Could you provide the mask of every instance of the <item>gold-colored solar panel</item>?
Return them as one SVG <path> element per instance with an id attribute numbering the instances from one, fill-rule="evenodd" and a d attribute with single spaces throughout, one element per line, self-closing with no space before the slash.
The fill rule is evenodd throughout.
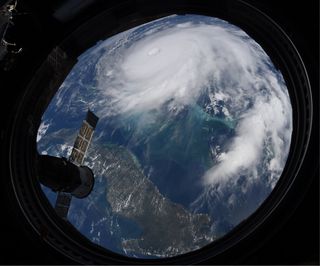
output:
<path id="1" fill-rule="evenodd" d="M 82 152 L 74 148 L 72 151 L 71 156 L 70 154 L 70 159 L 69 159 L 70 161 L 75 163 L 79 165 L 81 165 L 83 161 L 84 155 Z"/>
<path id="2" fill-rule="evenodd" d="M 83 140 L 79 148 L 80 148 L 81 152 L 82 150 L 84 154 L 85 153 L 87 149 L 88 145 L 88 141 L 84 140 Z"/>
<path id="3" fill-rule="evenodd" d="M 69 160 L 73 163 L 80 166 L 83 163 L 84 157 L 90 144 L 93 133 L 98 121 L 98 117 L 89 110 L 88 110 L 86 118 L 83 122 L 75 141 Z M 72 197 L 70 193 L 66 193 L 61 191 L 62 192 L 58 192 L 57 198 L 55 206 L 55 209 L 58 215 L 64 219 L 67 220 L 68 211 L 69 209 Z"/>
<path id="4" fill-rule="evenodd" d="M 74 148 L 84 153 L 86 152 L 89 142 L 89 140 L 86 140 L 79 136 L 76 139 L 74 146 Z"/>
<path id="5" fill-rule="evenodd" d="M 81 127 L 79 133 L 80 136 L 84 137 L 88 128 L 88 124 L 84 122 Z"/>
<path id="6" fill-rule="evenodd" d="M 75 141 L 74 146 L 74 148 L 80 149 L 77 147 L 80 147 L 83 141 L 83 139 L 82 138 L 78 136 Z"/>
<path id="7" fill-rule="evenodd" d="M 88 127 L 87 132 L 86 130 L 85 138 L 88 140 L 90 140 L 93 133 L 93 129 Z"/>

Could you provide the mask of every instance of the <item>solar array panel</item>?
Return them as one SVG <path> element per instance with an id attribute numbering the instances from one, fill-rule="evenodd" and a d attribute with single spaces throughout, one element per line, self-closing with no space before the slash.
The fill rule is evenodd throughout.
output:
<path id="1" fill-rule="evenodd" d="M 96 125 L 98 121 L 98 117 L 89 110 L 88 110 L 86 118 L 83 122 L 75 141 L 69 160 L 71 162 L 78 166 L 82 166 L 87 151 L 92 139 L 93 133 L 95 129 Z M 72 194 L 61 191 L 57 195 L 57 201 L 56 199 L 55 209 L 58 215 L 63 219 L 67 220 L 68 212 L 71 202 L 72 198 Z"/>

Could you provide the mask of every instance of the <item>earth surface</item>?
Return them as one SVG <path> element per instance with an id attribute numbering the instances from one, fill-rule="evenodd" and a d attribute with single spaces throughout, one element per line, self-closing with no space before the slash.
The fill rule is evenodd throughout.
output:
<path id="1" fill-rule="evenodd" d="M 89 108 L 100 118 L 84 163 L 92 168 L 95 175 L 95 185 L 92 193 L 85 199 L 72 199 L 68 220 L 91 241 L 111 251 L 131 257 L 146 258 L 170 257 L 196 250 L 223 236 L 252 214 L 270 194 L 281 175 L 289 152 L 292 128 L 292 109 L 287 89 L 283 77 L 260 46 L 241 29 L 220 19 L 195 15 L 174 15 L 151 22 L 118 34 L 98 43 L 80 56 L 77 63 L 69 74 L 52 100 L 42 119 L 37 138 L 38 153 L 67 158 L 70 154 L 75 138 Z M 54 205 L 57 194 L 42 186 L 49 201 Z"/>

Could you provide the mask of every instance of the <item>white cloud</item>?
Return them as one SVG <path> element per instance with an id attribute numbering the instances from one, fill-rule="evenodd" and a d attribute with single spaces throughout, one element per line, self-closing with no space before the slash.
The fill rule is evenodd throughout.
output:
<path id="1" fill-rule="evenodd" d="M 223 184 L 230 181 L 236 182 L 241 174 L 247 174 L 250 183 L 257 175 L 257 168 L 261 161 L 266 140 L 271 143 L 273 156 L 268 165 L 270 174 L 278 177 L 284 166 L 289 147 L 292 128 L 292 118 L 290 101 L 286 87 L 280 73 L 270 67 L 271 61 L 259 45 L 244 32 L 238 28 L 218 20 L 214 25 L 189 22 L 176 26 L 167 26 L 162 29 L 152 26 L 152 31 L 147 31 L 148 34 L 129 45 L 129 34 L 125 34 L 126 41 L 118 40 L 119 46 L 101 57 L 96 67 L 97 73 L 96 77 L 98 88 L 101 93 L 98 104 L 102 107 L 101 117 L 119 114 L 125 115 L 137 112 L 145 112 L 156 111 L 164 107 L 177 111 L 186 106 L 195 104 L 201 94 L 210 87 L 210 99 L 215 103 L 222 100 L 228 104 L 223 110 L 227 115 L 239 121 L 236 128 L 236 135 L 220 156 L 217 164 L 207 171 L 203 178 L 204 184 Z"/>
<path id="2" fill-rule="evenodd" d="M 37 133 L 37 137 L 36 141 L 39 142 L 41 139 L 46 133 L 50 125 L 50 122 L 43 121 L 40 125 Z"/>
<path id="3" fill-rule="evenodd" d="M 182 27 L 178 26 L 154 33 L 143 38 L 131 46 L 120 51 L 121 56 L 110 60 L 110 53 L 102 57 L 97 66 L 97 77 L 98 87 L 104 92 L 109 104 L 105 107 L 107 114 L 111 109 L 115 112 L 128 112 L 140 110 L 149 110 L 159 108 L 168 101 L 173 101 L 175 108 L 194 103 L 200 94 L 213 80 L 218 84 L 223 80 L 230 79 L 230 85 L 235 82 L 247 85 L 247 72 L 252 68 L 257 68 L 257 63 L 252 56 L 252 52 L 245 41 L 235 35 L 227 28 L 210 25 L 195 25 L 188 23 Z M 111 69 L 115 74 L 112 80 L 107 77 Z M 225 94 L 220 91 L 220 95 Z"/>

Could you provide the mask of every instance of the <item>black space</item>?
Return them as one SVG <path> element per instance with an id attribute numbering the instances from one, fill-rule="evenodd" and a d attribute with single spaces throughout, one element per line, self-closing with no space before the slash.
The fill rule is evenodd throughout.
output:
<path id="1" fill-rule="evenodd" d="M 238 253 L 243 255 L 237 262 L 241 264 L 319 264 L 319 123 L 318 118 L 314 124 L 310 150 L 302 169 L 307 177 L 313 176 L 313 181 L 307 194 L 301 197 L 301 202 L 289 218 L 282 220 L 276 232 L 262 232 L 267 238 L 252 238 L 251 241 L 255 241 L 256 250 L 247 250 L 245 245 L 238 247 Z M 25 223 L 23 215 L 18 211 L 19 207 L 14 199 L 14 192 L 8 188 L 9 177 L 6 149 L 7 144 L 3 142 L 6 132 L 6 126 L 10 125 L 10 112 L 19 97 L 19 91 L 9 90 L 6 98 L 2 93 L 1 100 L 1 107 L 2 113 L 1 117 L 5 119 L 1 126 L 1 155 L 2 167 L 0 185 L 0 201 L 1 205 L 0 224 L 1 239 L 0 258 L 0 264 L 75 264 L 70 260 L 64 257 L 39 239 L 33 232 L 31 227 Z M 275 20 L 286 32 L 292 39 L 305 62 L 311 83 L 314 101 L 314 112 L 319 119 L 319 2 L 315 0 L 310 1 L 278 0 L 245 0 L 263 11 Z M 30 12 L 34 10 L 36 14 L 30 16 L 28 22 L 35 30 L 27 32 L 17 29 L 22 39 L 27 36 L 32 43 L 32 37 L 44 42 L 37 47 L 36 53 L 41 57 L 46 55 L 50 46 L 46 44 L 51 42 L 55 36 L 59 36 L 59 26 L 56 27 L 56 21 L 49 16 L 57 2 L 51 1 L 24 1 Z M 13 74 L 0 72 L 0 87 L 4 93 L 5 85 L 10 83 L 10 87 L 24 88 L 24 79 L 16 78 Z M 35 69 L 24 66 L 15 70 L 21 73 L 22 78 L 27 71 L 31 73 Z M 212 261 L 207 261 L 203 263 L 211 265 Z M 225 264 L 223 259 L 217 263 Z"/>

